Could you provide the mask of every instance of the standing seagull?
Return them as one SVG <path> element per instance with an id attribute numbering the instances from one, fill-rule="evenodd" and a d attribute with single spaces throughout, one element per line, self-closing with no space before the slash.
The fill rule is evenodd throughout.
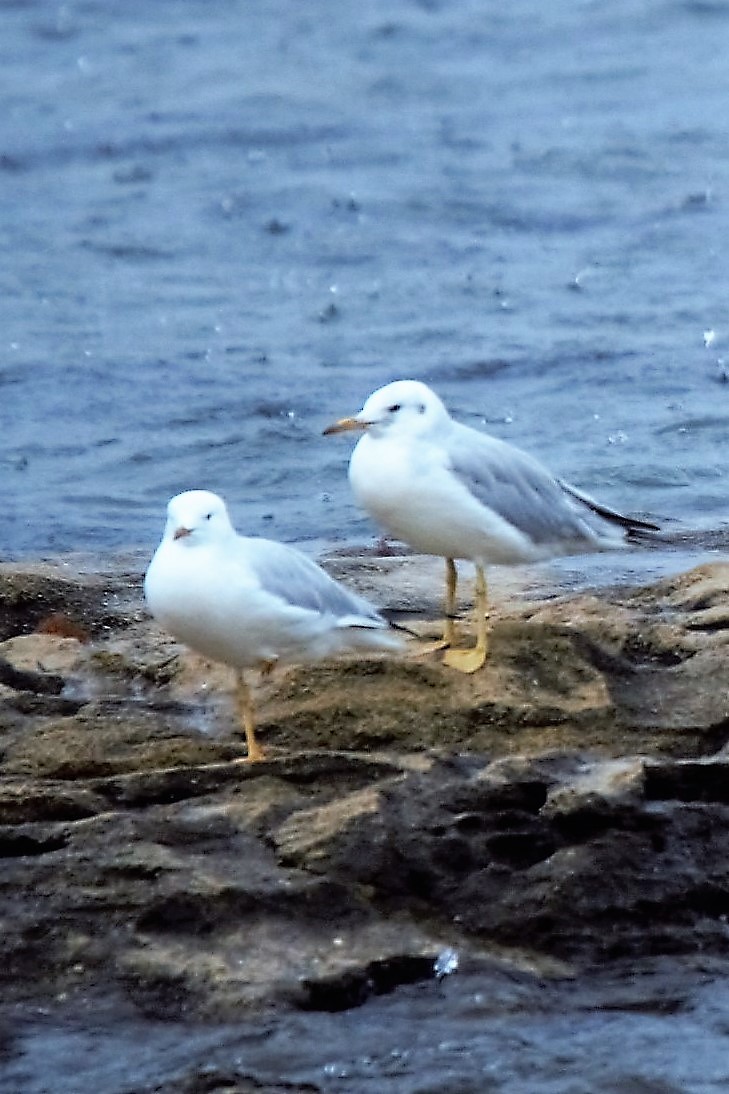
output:
<path id="1" fill-rule="evenodd" d="M 271 540 L 239 536 L 233 528 L 223 499 L 207 491 L 196 490 L 179 494 L 169 501 L 164 535 L 147 571 L 144 585 L 146 600 L 153 615 L 174 637 L 203 656 L 232 666 L 236 671 L 238 711 L 246 736 L 249 762 L 261 760 L 265 756 L 256 739 L 252 696 L 242 670 L 256 666 L 268 672 L 276 663 L 312 660 L 353 649 L 388 650 L 400 648 L 400 640 L 373 606 L 329 577 L 319 566 L 294 548 Z"/>
<path id="2" fill-rule="evenodd" d="M 373 392 L 357 415 L 339 420 L 324 430 L 324 435 L 350 430 L 365 431 L 352 453 L 348 475 L 357 502 L 390 533 L 424 553 L 443 556 L 446 560 L 445 629 L 441 647 L 451 647 L 454 640 L 453 622 L 457 576 L 454 559 L 471 559 L 476 565 L 475 619 L 477 640 L 473 650 L 447 649 L 444 662 L 464 672 L 474 672 L 483 665 L 487 654 L 487 590 L 484 569 L 489 564 L 511 564 L 532 562 L 556 556 L 624 547 L 627 534 L 658 530 L 654 524 L 622 516 L 553 476 L 534 458 L 509 444 L 454 421 L 437 395 L 422 382 L 401 379 Z"/>

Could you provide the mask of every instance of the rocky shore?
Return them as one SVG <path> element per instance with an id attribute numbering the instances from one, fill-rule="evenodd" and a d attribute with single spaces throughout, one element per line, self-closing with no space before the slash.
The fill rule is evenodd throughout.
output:
<path id="1" fill-rule="evenodd" d="M 141 563 L 130 556 L 103 573 L 80 560 L 0 566 L 0 917 L 0 1077 L 21 1075 L 27 1016 L 72 1011 L 79 1021 L 93 1013 L 179 1028 L 274 1021 L 277 1016 L 345 1013 L 397 992 L 438 991 L 435 962 L 460 966 L 456 977 L 486 976 L 496 999 L 508 981 L 510 1009 L 525 982 L 542 993 L 567 980 L 593 992 L 595 978 L 623 970 L 622 997 L 635 991 L 628 969 L 722 963 L 729 955 L 729 563 L 706 565 L 647 587 L 537 599 L 496 595 L 492 613 L 492 654 L 484 671 L 463 677 L 413 648 L 402 658 L 337 661 L 276 671 L 257 687 L 261 738 L 270 758 L 250 766 L 235 722 L 228 670 L 208 665 L 171 642 L 148 618 L 140 598 Z M 334 575 L 371 596 L 424 636 L 436 632 L 441 567 L 424 558 L 338 558 L 326 563 Z M 180 1063 L 173 1086 L 160 1078 L 96 1087 L 100 1090 L 365 1090 L 322 1075 L 320 1085 L 279 1086 L 241 1066 L 203 1068 L 199 1060 Z"/>

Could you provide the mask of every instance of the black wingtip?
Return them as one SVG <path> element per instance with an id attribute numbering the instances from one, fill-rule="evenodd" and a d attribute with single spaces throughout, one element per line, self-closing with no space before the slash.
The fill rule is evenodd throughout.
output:
<path id="1" fill-rule="evenodd" d="M 638 518 L 630 517 L 598 502 L 594 499 L 566 482 L 560 481 L 562 489 L 573 498 L 586 506 L 589 510 L 608 522 L 619 525 L 625 529 L 629 538 L 632 533 L 639 538 L 642 534 L 646 534 L 646 538 L 650 538 L 649 533 L 661 533 L 661 527 L 655 523 Z"/>

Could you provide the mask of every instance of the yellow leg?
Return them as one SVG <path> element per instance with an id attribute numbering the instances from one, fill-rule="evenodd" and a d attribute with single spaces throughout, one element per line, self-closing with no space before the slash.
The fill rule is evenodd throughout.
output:
<path id="1" fill-rule="evenodd" d="M 257 741 L 255 735 L 254 706 L 250 688 L 245 679 L 242 671 L 237 671 L 236 676 L 236 698 L 239 717 L 245 733 L 248 753 L 247 762 L 258 762 L 265 759 L 265 753 Z"/>
<path id="2" fill-rule="evenodd" d="M 455 627 L 454 623 L 457 581 L 457 569 L 453 559 L 446 558 L 446 586 L 444 634 L 443 638 L 444 646 L 448 647 L 454 645 L 455 635 Z"/>
<path id="3" fill-rule="evenodd" d="M 455 628 L 454 623 L 456 590 L 457 584 L 457 571 L 454 560 L 446 557 L 445 616 L 443 638 L 438 641 L 421 645 L 417 651 L 416 658 L 442 649 L 446 649 L 453 645 L 455 640 Z"/>
<path id="4" fill-rule="evenodd" d="M 488 652 L 488 621 L 487 611 L 488 603 L 486 579 L 482 566 L 476 565 L 476 578 L 474 612 L 476 632 L 476 645 L 472 649 L 466 650 L 447 649 L 443 659 L 445 664 L 465 673 L 473 673 L 483 666 Z"/>

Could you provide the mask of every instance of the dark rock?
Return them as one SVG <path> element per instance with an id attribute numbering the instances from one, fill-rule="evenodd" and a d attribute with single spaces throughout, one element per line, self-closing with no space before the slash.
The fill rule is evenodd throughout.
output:
<path id="1" fill-rule="evenodd" d="M 64 679 L 57 674 L 27 671 L 17 669 L 4 658 L 0 658 L 0 683 L 15 690 L 54 695 L 59 695 L 64 686 Z"/>

